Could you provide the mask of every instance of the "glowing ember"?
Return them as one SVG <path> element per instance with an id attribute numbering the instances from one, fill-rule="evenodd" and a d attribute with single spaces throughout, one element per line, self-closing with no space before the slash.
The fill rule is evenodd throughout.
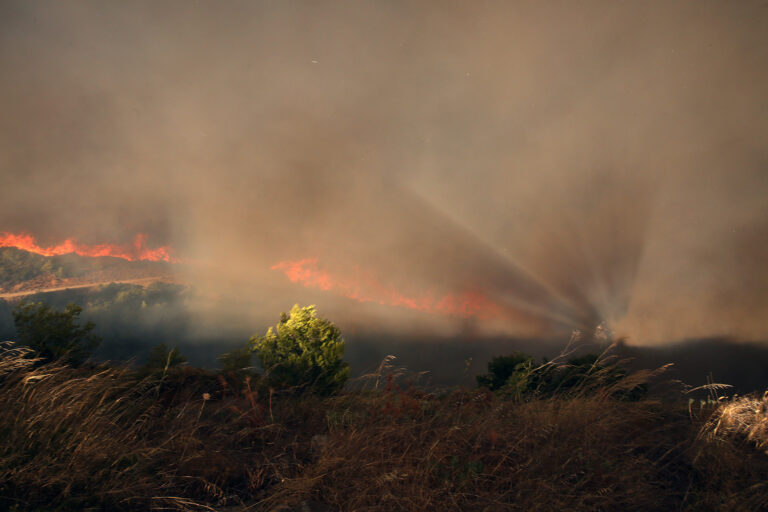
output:
<path id="1" fill-rule="evenodd" d="M 467 318 L 471 317 L 488 318 L 499 316 L 502 311 L 502 307 L 493 302 L 482 292 L 470 291 L 455 295 L 449 294 L 437 297 L 432 293 L 418 296 L 405 296 L 390 286 L 385 286 L 373 276 L 358 272 L 356 278 L 352 279 L 339 278 L 318 267 L 318 261 L 315 257 L 296 261 L 279 262 L 270 269 L 282 271 L 291 282 L 302 284 L 306 287 L 332 291 L 359 302 L 374 302 L 384 305 L 403 307 L 419 311 Z"/>
<path id="2" fill-rule="evenodd" d="M 156 248 L 150 248 L 146 246 L 146 234 L 137 234 L 132 244 L 127 245 L 107 244 L 88 245 L 78 243 L 71 239 L 67 239 L 63 242 L 54 246 L 42 247 L 38 245 L 33 236 L 26 233 L 14 234 L 0 231 L 0 247 L 12 247 L 45 256 L 53 256 L 73 253 L 81 256 L 94 257 L 112 257 L 124 259 L 130 261 L 162 261 L 176 263 L 180 260 L 173 257 L 171 248 L 164 246 Z"/>

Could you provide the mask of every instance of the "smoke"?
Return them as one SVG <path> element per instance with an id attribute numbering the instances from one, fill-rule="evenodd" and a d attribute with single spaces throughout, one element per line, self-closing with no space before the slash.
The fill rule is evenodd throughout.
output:
<path id="1" fill-rule="evenodd" d="M 189 262 L 185 278 L 201 292 L 197 318 L 211 331 L 223 323 L 262 326 L 295 302 L 318 303 L 322 312 L 350 329 L 554 335 L 607 322 L 615 332 L 643 344 L 683 337 L 721 335 L 751 338 L 767 337 L 768 177 L 768 9 L 760 3 L 532 2 L 226 2 L 5 2 L 0 5 L 0 144 L 0 231 L 33 233 L 44 247 L 72 237 L 86 244 L 129 243 L 136 233 L 147 233 L 149 247 L 169 245 Z M 452 319 L 301 286 L 271 268 L 280 262 L 316 259 L 329 274 L 347 279 L 356 267 L 404 296 L 446 296 L 477 290 L 506 312 L 502 319 Z"/>

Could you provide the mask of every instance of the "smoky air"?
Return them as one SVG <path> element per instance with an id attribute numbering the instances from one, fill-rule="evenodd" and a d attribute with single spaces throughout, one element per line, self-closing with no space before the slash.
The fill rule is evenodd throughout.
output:
<path id="1" fill-rule="evenodd" d="M 716 337 L 759 342 L 768 338 L 768 71 L 768 15 L 761 3 L 685 2 L 670 4 L 583 2 L 441 2 L 232 2 L 217 4 L 182 2 L 97 2 L 57 3 L 5 1 L 0 6 L 0 233 L 29 236 L 37 249 L 115 247 L 135 259 L 151 249 L 160 261 L 174 262 L 178 281 L 196 292 L 185 304 L 185 325 L 201 339 L 222 329 L 240 334 L 261 331 L 295 303 L 316 305 L 351 335 L 387 344 L 381 332 L 398 333 L 411 341 L 436 337 L 554 339 L 603 326 L 632 344 L 664 346 L 681 339 Z"/>

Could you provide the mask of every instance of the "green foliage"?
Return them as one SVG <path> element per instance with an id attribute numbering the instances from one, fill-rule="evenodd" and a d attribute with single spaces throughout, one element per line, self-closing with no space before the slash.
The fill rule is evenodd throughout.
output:
<path id="1" fill-rule="evenodd" d="M 268 377 L 269 382 L 273 387 L 293 389 L 297 391 L 309 391 L 320 394 L 331 394 L 341 389 L 348 378 L 350 372 L 348 363 L 343 361 L 345 343 L 338 328 L 329 320 L 317 317 L 315 306 L 301 307 L 295 304 L 289 314 L 282 313 L 280 321 L 274 328 L 270 327 L 263 337 L 253 336 L 249 341 Z"/>
<path id="2" fill-rule="evenodd" d="M 145 287 L 124 283 L 112 283 L 102 286 L 95 292 L 91 292 L 87 298 L 87 309 L 94 313 L 100 314 L 118 310 L 124 315 L 130 315 L 133 319 L 150 308 L 184 301 L 185 286 L 171 283 L 154 282 Z"/>
<path id="3" fill-rule="evenodd" d="M 46 361 L 62 360 L 74 365 L 79 365 L 89 357 L 101 341 L 99 337 L 95 336 L 92 332 L 95 326 L 92 322 L 87 322 L 84 326 L 79 325 L 79 317 L 82 311 L 81 307 L 75 304 L 68 304 L 62 312 L 40 302 L 32 303 L 20 301 L 13 312 L 14 323 L 17 333 L 17 343 L 28 346 L 34 350 L 37 356 Z"/>
<path id="4" fill-rule="evenodd" d="M 516 352 L 510 355 L 494 357 L 488 364 L 488 374 L 480 375 L 476 376 L 479 387 L 486 387 L 491 390 L 497 390 L 504 386 L 510 377 L 520 372 L 521 368 L 532 361 L 531 357 L 525 354 Z"/>
<path id="5" fill-rule="evenodd" d="M 169 350 L 165 344 L 160 344 L 155 346 L 151 349 L 146 361 L 145 366 L 147 369 L 156 370 L 162 370 L 166 371 L 167 369 L 179 366 L 186 363 L 186 358 L 180 354 L 179 350 L 175 347 Z"/>
<path id="6" fill-rule="evenodd" d="M 477 376 L 478 385 L 492 390 L 505 397 L 515 399 L 586 393 L 610 389 L 627 376 L 627 370 L 616 364 L 606 364 L 596 355 L 590 354 L 570 359 L 564 363 L 548 362 L 545 357 L 540 364 L 535 365 L 532 357 L 517 353 L 507 356 L 495 357 L 488 365 L 488 374 Z M 615 391 L 613 395 L 617 398 L 633 400 L 641 398 L 647 390 L 645 383 Z"/>
<path id="7" fill-rule="evenodd" d="M 251 367 L 251 363 L 252 351 L 250 345 L 246 345 L 246 346 L 224 353 L 218 358 L 220 364 L 220 368 L 223 373 L 228 373 L 232 372 L 236 374 L 247 372 Z"/>

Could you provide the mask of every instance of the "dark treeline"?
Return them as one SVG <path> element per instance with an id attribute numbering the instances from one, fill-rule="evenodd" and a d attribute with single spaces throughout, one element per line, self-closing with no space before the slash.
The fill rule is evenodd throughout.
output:
<path id="1" fill-rule="evenodd" d="M 161 343 L 185 346 L 193 363 L 205 366 L 215 362 L 215 357 L 209 360 L 206 353 L 199 354 L 194 348 L 195 344 L 190 343 L 190 316 L 185 306 L 188 291 L 184 286 L 168 283 L 156 282 L 146 287 L 138 285 L 113 283 L 93 289 L 83 288 L 57 292 L 33 294 L 23 299 L 29 302 L 40 302 L 62 310 L 68 303 L 75 303 L 83 308 L 82 319 L 96 324 L 95 333 L 103 339 L 95 355 L 98 359 L 119 361 L 136 359 L 142 362 L 151 347 Z M 16 334 L 12 314 L 16 301 L 0 301 L 0 337 L 5 340 L 13 340 Z"/>
<path id="2" fill-rule="evenodd" d="M 95 354 L 98 360 L 127 361 L 143 364 L 152 347 L 162 344 L 179 349 L 190 365 L 211 369 L 217 368 L 221 354 L 243 346 L 251 335 L 263 333 L 257 324 L 235 336 L 229 327 L 222 336 L 197 334 L 193 318 L 185 304 L 191 291 L 180 285 L 158 282 L 146 287 L 128 284 L 112 284 L 93 289 L 77 289 L 28 296 L 25 300 L 46 303 L 60 310 L 70 302 L 83 306 L 82 319 L 96 323 L 95 333 L 103 339 Z M 567 339 L 526 339 L 506 337 L 459 336 L 455 337 L 358 332 L 345 334 L 346 344 L 345 359 L 350 362 L 353 378 L 374 371 L 386 356 L 394 355 L 393 366 L 407 368 L 412 375 L 422 372 L 418 383 L 435 386 L 472 385 L 476 375 L 484 372 L 489 361 L 494 357 L 515 352 L 525 353 L 537 359 L 557 357 L 569 343 Z M 673 362 L 666 376 L 695 386 L 705 384 L 709 379 L 732 385 L 734 392 L 743 393 L 768 388 L 768 346 L 764 343 L 741 343 L 725 338 L 687 340 L 656 347 L 645 347 L 622 344 L 613 352 L 618 359 L 627 359 L 624 365 L 631 369 L 654 368 Z M 16 302 L 0 300 L 0 340 L 14 340 L 16 336 L 12 314 Z M 601 352 L 606 347 L 597 344 L 581 343 L 572 356 Z"/>

